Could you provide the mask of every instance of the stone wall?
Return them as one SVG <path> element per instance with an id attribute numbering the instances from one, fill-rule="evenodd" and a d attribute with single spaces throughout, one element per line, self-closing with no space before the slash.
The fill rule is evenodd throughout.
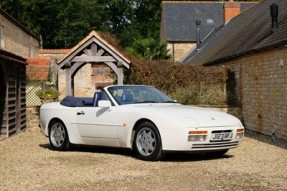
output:
<path id="1" fill-rule="evenodd" d="M 40 106 L 29 106 L 31 107 L 26 107 L 26 119 L 27 127 L 30 128 L 38 128 L 39 126 L 39 112 Z"/>
<path id="2" fill-rule="evenodd" d="M 274 131 L 277 137 L 287 140 L 287 95 L 287 51 L 286 47 L 282 47 L 258 53 L 254 53 L 247 56 L 242 57 L 235 60 L 224 63 L 233 73 L 236 81 L 236 93 L 242 107 L 242 118 L 246 128 L 268 135 L 271 135 Z"/>
<path id="3" fill-rule="evenodd" d="M 85 64 L 76 74 L 74 78 L 74 96 L 81 97 L 93 97 L 95 91 L 100 87 L 109 85 L 113 84 L 114 80 L 111 76 L 111 73 L 100 75 L 96 75 L 92 72 L 98 68 L 94 67 L 90 64 Z M 65 70 L 59 69 L 58 72 L 58 84 L 59 90 L 61 94 L 60 99 L 64 98 L 66 94 L 66 81 Z M 107 67 L 108 68 L 105 64 L 103 67 Z"/>
<path id="4" fill-rule="evenodd" d="M 92 97 L 96 89 L 95 88 L 95 83 L 92 79 L 92 71 L 91 64 L 86 64 L 78 71 L 74 78 L 74 96 L 83 97 Z M 59 90 L 61 94 L 60 99 L 62 99 L 66 94 L 66 79 L 65 70 L 59 69 L 58 72 L 58 84 Z"/>
<path id="5" fill-rule="evenodd" d="M 194 43 L 172 43 L 168 42 L 167 47 L 168 50 L 169 48 L 169 52 L 173 57 L 175 61 L 179 61 L 192 49 L 197 45 Z"/>
<path id="6" fill-rule="evenodd" d="M 37 39 L 33 34 L 29 33 L 27 29 L 15 20 L 11 18 L 6 14 L 4 12 L 0 11 L 0 24 L 3 29 L 4 50 L 11 52 L 20 56 L 25 57 L 38 56 L 38 53 L 40 45 L 39 39 Z"/>

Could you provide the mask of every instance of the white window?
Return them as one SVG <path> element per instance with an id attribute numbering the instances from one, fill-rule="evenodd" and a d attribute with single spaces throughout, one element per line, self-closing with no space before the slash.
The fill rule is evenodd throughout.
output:
<path id="1" fill-rule="evenodd" d="M 4 48 L 4 26 L 0 25 L 0 48 Z"/>

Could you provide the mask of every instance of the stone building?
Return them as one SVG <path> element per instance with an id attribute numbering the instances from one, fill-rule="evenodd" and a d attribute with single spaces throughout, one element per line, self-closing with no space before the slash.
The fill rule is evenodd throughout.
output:
<path id="1" fill-rule="evenodd" d="M 236 17 L 232 19 L 223 27 L 211 36 L 207 41 L 203 43 L 199 51 L 194 51 L 189 54 L 184 61 L 185 63 L 209 66 L 214 65 L 219 65 L 230 68 L 230 76 L 234 78 L 235 84 L 231 87 L 235 92 L 242 109 L 242 117 L 246 128 L 268 135 L 274 134 L 278 137 L 287 140 L 287 117 L 286 119 L 287 111 L 287 48 L 287 3 L 283 0 L 265 0 Z"/>
<path id="2" fill-rule="evenodd" d="M 200 42 L 205 40 L 208 36 L 226 23 L 232 18 L 238 15 L 252 6 L 256 4 L 255 2 L 241 2 L 230 0 L 230 2 L 217 1 L 163 1 L 162 4 L 161 29 L 161 39 L 166 42 L 171 53 L 175 61 L 181 61 L 188 52 L 193 49 L 196 49 L 197 43 L 197 31 L 199 31 L 199 35 L 198 40 Z M 195 21 L 199 21 L 198 28 Z"/>
<path id="3" fill-rule="evenodd" d="M 0 8 L 0 141 L 20 132 L 26 128 L 26 58 L 32 56 L 37 56 L 40 44 L 39 39 L 28 30 L 20 23 Z"/>
<path id="4" fill-rule="evenodd" d="M 32 33 L 24 26 L 22 24 L 12 17 L 10 15 L 0 8 L 0 47 L 5 50 L 12 53 L 25 58 L 27 57 L 31 57 L 38 56 L 38 54 L 40 47 L 40 42 L 39 38 Z"/>

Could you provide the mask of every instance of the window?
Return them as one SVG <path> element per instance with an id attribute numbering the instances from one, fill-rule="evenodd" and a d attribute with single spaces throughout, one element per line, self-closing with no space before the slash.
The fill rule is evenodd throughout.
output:
<path id="1" fill-rule="evenodd" d="M 0 48 L 4 48 L 4 26 L 0 25 Z"/>

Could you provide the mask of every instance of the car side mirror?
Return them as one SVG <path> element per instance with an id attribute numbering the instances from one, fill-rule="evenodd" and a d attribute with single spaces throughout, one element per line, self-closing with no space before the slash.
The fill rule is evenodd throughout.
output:
<path id="1" fill-rule="evenodd" d="M 112 106 L 111 102 L 107 100 L 99 100 L 98 105 L 98 107 L 105 108 L 111 108 Z"/>

